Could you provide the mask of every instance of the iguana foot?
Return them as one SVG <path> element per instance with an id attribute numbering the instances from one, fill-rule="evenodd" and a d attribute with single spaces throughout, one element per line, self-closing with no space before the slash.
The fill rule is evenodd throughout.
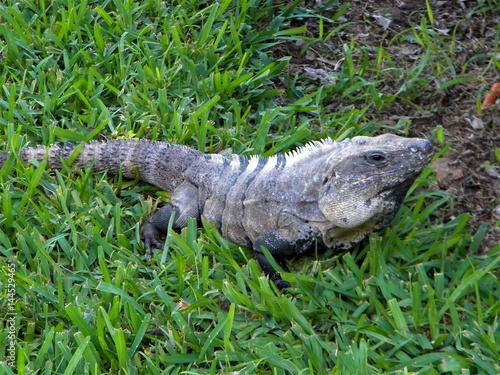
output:
<path id="1" fill-rule="evenodd" d="M 152 249 L 163 249 L 168 228 L 169 222 L 172 216 L 178 214 L 177 210 L 169 204 L 160 209 L 143 224 L 140 233 L 141 239 L 144 243 L 146 254 L 146 260 L 150 261 L 152 257 Z M 174 226 L 175 228 L 175 221 Z"/>
<path id="2" fill-rule="evenodd" d="M 314 240 L 313 236 L 294 240 L 289 239 L 301 231 L 297 230 L 292 235 L 284 230 L 268 231 L 255 241 L 254 240 L 253 248 L 256 259 L 264 273 L 272 280 L 278 289 L 283 290 L 290 287 L 291 284 L 283 280 L 280 273 L 274 269 L 271 263 L 264 254 L 261 247 L 265 247 L 281 269 L 288 273 L 285 263 L 285 258 L 297 254 L 303 254 L 310 247 Z"/>
<path id="3" fill-rule="evenodd" d="M 156 226 L 152 223 L 150 219 L 144 223 L 141 229 L 140 233 L 141 239 L 144 243 L 146 254 L 146 260 L 149 261 L 152 259 L 152 249 L 156 248 L 157 249 L 161 249 L 164 247 L 165 235 L 158 230 Z"/>
<path id="4" fill-rule="evenodd" d="M 276 272 L 275 274 L 270 277 L 270 278 L 274 283 L 277 288 L 281 291 L 290 287 L 291 285 L 290 283 L 282 279 L 280 274 Z"/>

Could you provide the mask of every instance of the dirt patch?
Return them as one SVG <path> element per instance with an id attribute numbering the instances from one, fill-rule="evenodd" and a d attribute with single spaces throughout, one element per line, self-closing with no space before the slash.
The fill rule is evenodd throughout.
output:
<path id="1" fill-rule="evenodd" d="M 431 16 L 424 1 L 375 0 L 369 1 L 352 0 L 346 12 L 337 20 L 349 24 L 329 40 L 324 49 L 318 47 L 305 50 L 302 45 L 295 43 L 283 44 L 275 51 L 276 57 L 293 56 L 289 69 L 313 80 L 328 84 L 328 75 L 338 69 L 341 56 L 333 56 L 332 51 L 340 51 L 354 38 L 358 47 L 383 47 L 390 55 L 393 65 L 410 71 L 418 65 L 425 51 L 411 36 L 403 39 L 402 35 L 411 35 L 410 29 L 425 27 L 442 36 L 442 40 L 449 41 L 449 45 L 435 46 L 437 55 L 440 48 L 453 48 L 451 64 L 446 67 L 455 70 L 454 74 L 476 78 L 439 90 L 442 84 L 453 77 L 452 72 L 440 72 L 440 79 L 436 78 L 433 87 L 422 87 L 419 95 L 408 100 L 397 100 L 379 110 L 375 108 L 366 114 L 368 119 L 374 119 L 383 124 L 395 124 L 400 118 L 411 119 L 411 135 L 429 137 L 439 127 L 443 132 L 448 151 L 434 165 L 438 187 L 457 195 L 456 203 L 444 214 L 448 219 L 467 211 L 471 214 L 470 223 L 474 232 L 484 223 L 488 224 L 488 231 L 480 252 L 487 251 L 500 243 L 500 166 L 494 152 L 500 148 L 500 108 L 498 104 L 490 107 L 479 114 L 478 108 L 491 85 L 495 82 L 500 82 L 500 70 L 490 65 L 500 22 L 500 12 L 493 3 L 489 10 L 477 1 L 431 1 Z M 306 25 L 311 37 L 318 37 L 320 32 L 317 18 L 298 17 L 293 26 Z M 388 77 L 380 90 L 387 94 L 394 94 L 407 77 Z M 325 2 L 316 0 L 303 2 L 302 8 L 318 10 Z M 333 111 L 347 104 L 336 98 L 332 98 L 332 102 L 324 104 Z M 322 13 L 327 17 L 331 17 L 344 5 L 340 5 Z M 329 32 L 328 25 L 324 25 L 323 33 Z M 428 19 L 426 23 L 421 23 L 422 18 Z M 330 27 L 338 27 L 338 22 Z M 433 22 L 428 21 L 432 16 Z"/>

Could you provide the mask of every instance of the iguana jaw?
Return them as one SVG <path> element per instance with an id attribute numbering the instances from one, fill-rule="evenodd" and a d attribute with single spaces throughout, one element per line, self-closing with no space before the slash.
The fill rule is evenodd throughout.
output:
<path id="1" fill-rule="evenodd" d="M 410 186 L 429 162 L 432 156 L 432 147 L 428 141 L 421 139 L 401 139 L 398 147 L 385 147 L 381 140 L 390 138 L 382 135 L 377 142 L 377 138 L 368 139 L 362 139 L 365 148 L 353 156 L 353 151 L 347 153 L 347 157 L 343 158 L 335 164 L 330 172 L 331 181 L 323 187 L 319 201 L 319 207 L 323 214 L 333 227 L 341 228 L 355 232 L 362 227 L 368 232 L 379 229 L 391 221 L 402 203 Z M 372 155 L 377 155 L 376 161 L 366 159 Z M 378 156 L 384 156 L 385 160 L 378 162 Z M 370 145 L 372 139 L 377 143 Z"/>
<path id="2" fill-rule="evenodd" d="M 392 220 L 399 209 L 406 195 L 406 192 L 413 183 L 417 175 L 415 175 L 400 183 L 394 186 L 389 187 L 368 199 L 362 199 L 343 202 L 343 206 L 335 205 L 327 207 L 322 205 L 323 213 L 329 223 L 319 223 L 318 228 L 322 234 L 322 241 L 328 248 L 347 249 L 364 238 L 368 234 L 386 227 Z M 361 207 L 360 202 L 370 200 L 370 207 Z"/>
<path id="3" fill-rule="evenodd" d="M 374 209 L 372 213 L 364 218 L 357 216 L 358 222 L 345 223 L 337 217 L 330 218 L 330 225 L 322 225 L 321 231 L 323 234 L 322 240 L 325 245 L 330 248 L 347 249 L 364 238 L 368 234 L 386 227 L 392 220 L 400 207 L 408 189 L 415 179 L 411 179 L 396 186 L 381 192 L 370 201 L 379 203 L 374 205 Z"/>

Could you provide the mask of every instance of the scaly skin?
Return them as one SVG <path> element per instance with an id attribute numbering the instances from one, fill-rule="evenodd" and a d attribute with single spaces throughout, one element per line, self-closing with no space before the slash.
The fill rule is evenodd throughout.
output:
<path id="1" fill-rule="evenodd" d="M 405 138 L 392 135 L 384 135 L 376 137 L 356 137 L 338 143 L 328 139 L 310 143 L 296 151 L 268 158 L 258 157 L 247 158 L 235 155 L 229 158 L 201 153 L 184 146 L 139 140 L 124 140 L 105 142 L 94 142 L 77 146 L 70 144 L 22 149 L 20 156 L 23 161 L 47 159 L 50 168 L 61 169 L 61 161 L 77 154 L 72 165 L 78 168 L 85 168 L 92 164 L 95 171 L 107 170 L 111 175 L 121 172 L 125 178 L 139 178 L 173 194 L 171 202 L 146 221 L 141 231 L 148 260 L 153 248 L 162 247 L 169 220 L 174 215 L 173 228 L 179 229 L 187 225 L 188 220 L 202 217 L 214 224 L 224 237 L 242 246 L 251 246 L 263 271 L 282 289 L 289 285 L 271 265 L 262 252 L 263 245 L 281 266 L 286 257 L 304 253 L 315 243 L 333 248 L 348 248 L 370 233 L 388 225 L 401 205 L 408 189 L 432 157 L 432 145 L 424 139 Z M 9 154 L 0 153 L 0 168 L 6 160 Z"/>

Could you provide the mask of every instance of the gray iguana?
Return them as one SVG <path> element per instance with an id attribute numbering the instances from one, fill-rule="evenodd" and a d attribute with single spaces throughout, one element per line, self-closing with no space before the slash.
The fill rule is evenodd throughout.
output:
<path id="1" fill-rule="evenodd" d="M 53 145 L 49 148 L 41 146 L 20 150 L 20 158 L 25 161 L 47 159 L 51 169 L 62 168 L 62 161 L 79 152 L 73 163 L 75 167 L 84 168 L 91 165 L 94 171 L 106 171 L 113 176 L 121 172 L 125 178 L 138 178 L 171 193 L 171 204 L 165 206 L 145 222 L 141 230 L 148 260 L 153 248 L 162 248 L 170 217 L 174 214 L 173 228 L 178 229 L 186 226 L 189 219 L 203 218 L 213 224 L 225 238 L 239 245 L 252 247 L 261 269 L 281 288 L 289 286 L 264 255 L 262 247 L 266 248 L 281 267 L 286 257 L 304 253 L 316 243 L 330 248 L 345 249 L 362 239 L 366 235 L 388 225 L 399 208 L 411 184 L 429 162 L 432 155 L 432 144 L 425 139 L 407 138 L 387 134 L 375 137 L 360 136 L 338 142 L 327 139 L 309 143 L 295 151 L 267 158 L 254 156 L 249 158 L 235 155 L 227 158 L 217 154 L 205 154 L 185 146 L 141 140 L 121 140 L 83 144 L 79 151 L 74 144 Z M 4 164 L 9 154 L 0 152 L 0 167 Z"/>

